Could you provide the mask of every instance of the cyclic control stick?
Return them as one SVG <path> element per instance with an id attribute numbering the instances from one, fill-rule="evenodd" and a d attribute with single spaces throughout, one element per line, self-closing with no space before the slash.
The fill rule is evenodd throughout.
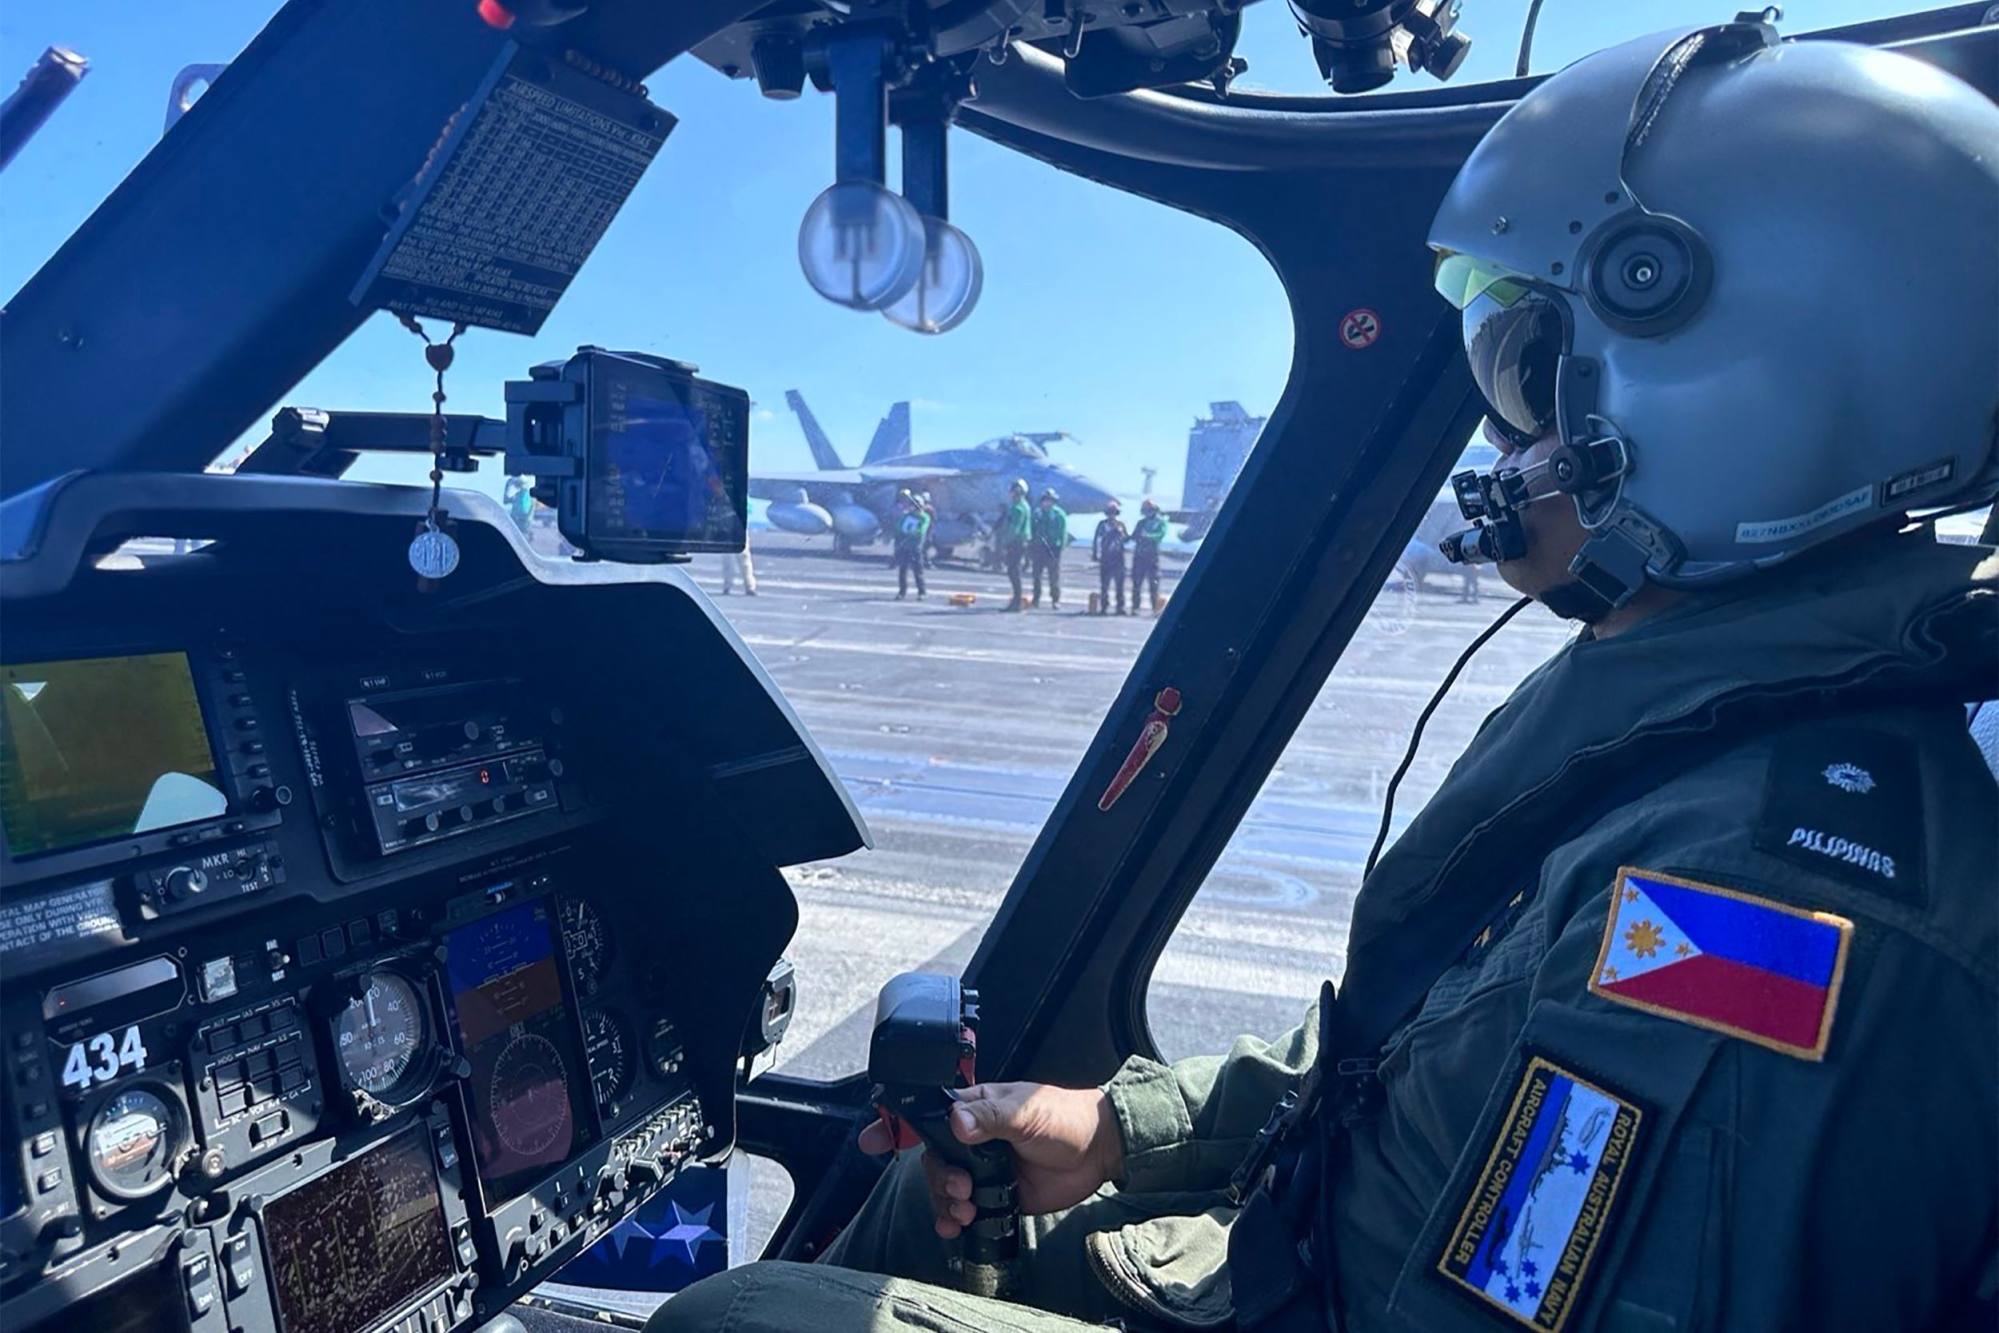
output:
<path id="1" fill-rule="evenodd" d="M 970 1174 L 976 1219 L 964 1230 L 959 1269 L 964 1289 L 973 1294 L 1007 1299 L 1014 1289 L 1018 1262 L 1020 1219 L 1012 1149 L 998 1140 L 969 1146 L 956 1139 L 947 1120 L 955 1102 L 952 1092 L 975 1083 L 977 995 L 946 974 L 906 973 L 891 979 L 879 994 L 867 1073 L 873 1083 L 872 1101 L 901 1149 L 921 1143 L 944 1161 Z"/>

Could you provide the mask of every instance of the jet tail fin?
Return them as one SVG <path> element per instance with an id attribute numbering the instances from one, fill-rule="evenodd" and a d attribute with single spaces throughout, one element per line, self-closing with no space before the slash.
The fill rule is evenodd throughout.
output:
<path id="1" fill-rule="evenodd" d="M 889 462 L 894 459 L 909 456 L 911 449 L 910 404 L 905 400 L 893 404 L 888 412 L 880 421 L 863 460 L 863 466 Z"/>
<path id="2" fill-rule="evenodd" d="M 798 417 L 802 430 L 818 468 L 822 470 L 845 470 L 845 465 L 798 390 L 786 390 L 786 403 Z"/>

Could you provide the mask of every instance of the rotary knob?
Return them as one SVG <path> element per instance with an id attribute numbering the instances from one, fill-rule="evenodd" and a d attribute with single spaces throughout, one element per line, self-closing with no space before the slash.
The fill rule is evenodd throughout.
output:
<path id="1" fill-rule="evenodd" d="M 183 901 L 203 893 L 209 885 L 206 873 L 198 868 L 178 866 L 168 872 L 165 879 L 166 893 L 173 901 Z"/>

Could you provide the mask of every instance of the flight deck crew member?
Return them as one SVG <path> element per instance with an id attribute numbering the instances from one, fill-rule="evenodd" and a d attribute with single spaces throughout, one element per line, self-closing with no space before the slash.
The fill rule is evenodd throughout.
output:
<path id="1" fill-rule="evenodd" d="M 1024 480 L 1016 479 L 1010 484 L 1008 505 L 1002 510 L 995 536 L 996 548 L 1011 585 L 1012 599 L 1004 609 L 1011 612 L 1023 611 L 1022 563 L 1032 534 L 1032 515 L 1027 501 L 1028 487 Z"/>
<path id="2" fill-rule="evenodd" d="M 726 552 L 721 557 L 722 593 L 728 596 L 739 579 L 743 584 L 745 595 L 753 597 L 757 595 L 757 582 L 749 539 L 749 534 L 745 531 L 743 548 L 740 553 Z"/>
<path id="3" fill-rule="evenodd" d="M 1043 573 L 1047 576 L 1052 607 L 1059 609 L 1061 592 L 1061 560 L 1068 543 L 1068 514 L 1060 507 L 1055 489 L 1047 488 L 1042 494 L 1032 521 L 1032 606 L 1040 607 Z"/>
<path id="4" fill-rule="evenodd" d="M 1103 518 L 1096 527 L 1092 544 L 1092 559 L 1099 565 L 1100 593 L 1097 614 L 1111 614 L 1112 588 L 1115 583 L 1115 614 L 1125 614 L 1126 555 L 1127 531 L 1119 516 L 1121 508 L 1115 499 L 1106 501 Z"/>
<path id="5" fill-rule="evenodd" d="M 1133 547 L 1132 570 L 1132 609 L 1135 614 L 1141 604 L 1142 591 L 1149 595 L 1149 607 L 1156 613 L 1160 609 L 1159 582 L 1159 565 L 1160 545 L 1167 534 L 1167 524 L 1156 503 L 1147 497 L 1141 504 L 1141 518 L 1132 531 Z"/>
<path id="6" fill-rule="evenodd" d="M 922 520 L 922 530 L 919 546 L 919 564 L 926 566 L 932 565 L 934 552 L 931 545 L 931 537 L 936 517 L 936 509 L 931 493 L 926 491 L 915 494 L 916 501 Z"/>
<path id="7" fill-rule="evenodd" d="M 913 573 L 919 600 L 927 596 L 922 551 L 928 524 L 918 501 L 910 491 L 904 490 L 898 498 L 893 535 L 893 552 L 898 584 L 897 601 L 906 599 L 910 580 Z"/>
<path id="8" fill-rule="evenodd" d="M 960 1294 L 940 1243 L 971 1220 L 969 1179 L 916 1151 L 898 1160 L 820 1265 L 755 1264 L 703 1281 L 668 1303 L 653 1329 L 1058 1331 L 1118 1318 L 1131 1327 L 1245 1332 L 1991 1329 L 1999 1283 L 1999 828 L 1999 790 L 1966 731 L 1965 704 L 1999 690 L 1999 549 L 1942 543 L 1904 511 L 1985 504 L 1998 490 L 1999 107 L 1947 74 L 1904 55 L 1830 41 L 1785 44 L 1754 14 L 1713 28 L 1643 39 L 1588 57 L 1530 91 L 1469 157 L 1432 227 L 1439 290 L 1462 311 L 1467 357 L 1503 456 L 1480 490 L 1512 496 L 1476 537 L 1508 584 L 1583 628 L 1485 721 L 1440 788 L 1365 878 L 1353 909 L 1343 979 L 1292 1032 L 1172 1066 L 1134 1056 L 1100 1089 L 999 1083 L 966 1090 L 951 1117 L 958 1138 L 1012 1143 L 1025 1222 L 1017 1304 Z"/>

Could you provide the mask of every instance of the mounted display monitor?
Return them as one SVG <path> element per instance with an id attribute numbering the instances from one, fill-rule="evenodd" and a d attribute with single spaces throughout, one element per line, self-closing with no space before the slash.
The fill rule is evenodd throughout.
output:
<path id="1" fill-rule="evenodd" d="M 217 818 L 229 808 L 186 654 L 176 652 L 0 666 L 0 816 L 8 850 L 16 858 L 40 855 Z"/>
<path id="2" fill-rule="evenodd" d="M 634 562 L 653 562 L 693 553 L 741 551 L 747 531 L 749 399 L 743 391 L 697 377 L 692 366 L 656 357 L 586 348 L 564 364 L 536 368 L 534 381 L 508 385 L 509 421 L 508 470 L 550 478 L 536 487 L 537 497 L 554 506 L 562 535 L 588 556 Z"/>

